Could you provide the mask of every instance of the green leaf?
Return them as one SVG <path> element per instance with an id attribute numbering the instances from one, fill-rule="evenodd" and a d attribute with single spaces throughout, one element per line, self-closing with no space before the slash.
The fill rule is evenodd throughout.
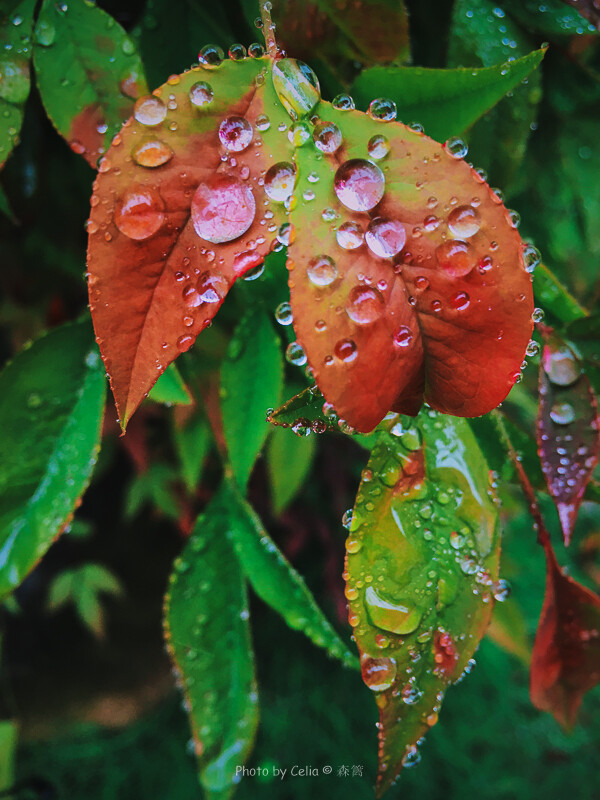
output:
<path id="1" fill-rule="evenodd" d="M 241 489 L 245 489 L 253 466 L 269 431 L 269 426 L 265 420 L 267 408 L 276 406 L 280 399 L 283 377 L 283 365 L 279 341 L 269 318 L 263 310 L 248 312 L 236 327 L 221 369 L 221 404 L 224 433 L 233 473 Z"/>
<path id="2" fill-rule="evenodd" d="M 532 126 L 542 94 L 541 87 L 541 70 L 535 70 L 477 122 L 469 133 L 469 158 L 476 166 L 485 170 L 492 185 L 500 185 L 505 192 L 511 191 L 518 180 L 523 179 L 526 174 L 521 168 Z M 462 66 L 489 67 L 527 54 L 534 48 L 534 42 L 518 25 L 504 15 L 498 17 L 498 5 L 490 0 L 459 0 L 454 4 L 448 58 L 448 66 Z"/>
<path id="3" fill-rule="evenodd" d="M 132 482 L 129 488 L 125 508 L 125 515 L 131 517 L 137 514 L 146 504 L 150 504 L 160 510 L 164 515 L 173 519 L 178 519 L 180 515 L 180 510 L 171 487 L 177 481 L 177 471 L 171 466 L 165 463 L 155 462 L 146 471 L 139 474 Z"/>
<path id="4" fill-rule="evenodd" d="M 324 426 L 329 430 L 337 430 L 337 416 L 333 410 L 327 407 L 327 416 L 324 412 L 325 400 L 317 385 L 313 385 L 302 391 L 285 402 L 281 407 L 274 410 L 268 417 L 268 421 L 273 425 L 287 428 L 295 426 L 300 421 L 305 420 L 309 423 L 318 423 L 320 427 Z"/>
<path id="5" fill-rule="evenodd" d="M 155 402 L 169 405 L 189 405 L 193 402 L 191 396 L 176 365 L 172 362 L 162 374 L 149 392 L 149 399 Z"/>
<path id="6" fill-rule="evenodd" d="M 8 0 L 0 11 L 0 169 L 17 143 L 23 120 L 24 106 L 30 92 L 30 75 L 31 37 L 36 0 L 24 0 L 17 2 Z"/>
<path id="7" fill-rule="evenodd" d="M 488 467 L 465 420 L 426 411 L 414 419 L 392 415 L 382 424 L 358 493 L 346 548 L 347 596 L 350 601 L 350 620 L 360 652 L 363 678 L 376 697 L 380 713 L 378 794 L 389 787 L 403 767 L 419 761 L 418 743 L 437 718 L 443 694 L 449 684 L 457 681 L 470 666 L 470 661 L 490 619 L 499 559 L 498 513 L 490 494 Z"/>
<path id="8" fill-rule="evenodd" d="M 599 32 L 573 8 L 568 8 L 563 0 L 546 0 L 542 3 L 537 0 L 504 0 L 503 7 L 509 14 L 530 30 L 538 34 L 549 36 L 571 36 L 577 34 L 596 34 Z"/>
<path id="9" fill-rule="evenodd" d="M 398 109 L 398 118 L 405 123 L 420 122 L 428 136 L 441 141 L 462 133 L 486 112 L 502 99 L 506 93 L 515 87 L 539 65 L 545 53 L 545 49 L 540 49 L 512 62 L 479 69 L 430 69 L 419 67 L 373 67 L 362 72 L 351 88 L 351 93 L 358 103 L 366 107 L 374 97 L 383 96 L 393 99 Z"/>
<path id="10" fill-rule="evenodd" d="M 84 0 L 73 0 L 68 3 L 57 3 L 53 0 L 44 0 L 35 27 L 34 60 L 37 83 L 46 112 L 58 131 L 67 141 L 75 152 L 83 156 L 94 169 L 99 157 L 105 152 L 113 137 L 132 112 L 134 99 L 148 92 L 142 65 L 133 42 L 124 30 L 112 17 L 92 3 Z"/>
<path id="11" fill-rule="evenodd" d="M 249 615 L 245 583 L 239 562 L 228 539 L 222 532 L 228 527 L 228 511 L 218 494 L 200 518 L 181 556 L 175 563 L 165 604 L 165 632 L 168 648 L 179 670 L 181 686 L 185 695 L 198 762 L 200 780 L 207 793 L 226 793 L 232 789 L 236 776 L 236 766 L 244 764 L 252 747 L 258 722 L 257 691 L 248 619 Z"/>
<path id="12" fill-rule="evenodd" d="M 2 499 L 0 510 L 0 598 L 12 591 L 36 564 L 69 519 L 77 501 L 87 486 L 98 454 L 105 395 L 105 374 L 89 321 L 66 324 L 50 332 L 19 353 L 0 375 L 0 495 Z"/>
<path id="13" fill-rule="evenodd" d="M 192 493 L 197 489 L 203 465 L 210 448 L 212 441 L 210 427 L 206 420 L 197 413 L 181 424 L 174 424 L 174 441 L 177 454 L 180 463 L 182 476 L 188 489 Z"/>
<path id="14" fill-rule="evenodd" d="M 218 502 L 221 509 L 221 518 L 227 536 L 232 543 L 248 580 L 259 597 L 281 615 L 291 628 L 302 631 L 316 645 L 324 648 L 333 656 L 339 659 L 347 666 L 356 666 L 356 658 L 349 651 L 319 608 L 301 576 L 290 564 L 265 531 L 260 520 L 249 504 L 245 502 L 234 485 L 225 483 L 221 489 Z"/>
<path id="15" fill-rule="evenodd" d="M 56 576 L 50 587 L 48 596 L 47 605 L 50 610 L 54 611 L 69 603 L 73 604 L 81 620 L 96 636 L 100 637 L 104 635 L 104 615 L 99 595 L 103 593 L 119 597 L 122 593 L 122 588 L 116 577 L 106 568 L 100 564 L 88 563 L 77 568 L 65 571 Z"/>
<path id="16" fill-rule="evenodd" d="M 4 214 L 11 222 L 15 223 L 16 219 L 12 210 L 8 199 L 4 190 L 0 184 L 0 212 Z"/>
<path id="17" fill-rule="evenodd" d="M 586 310 L 560 281 L 546 265 L 540 263 L 533 273 L 533 285 L 536 302 L 546 310 L 552 313 L 562 324 L 567 324 L 586 315 Z"/>
<path id="18" fill-rule="evenodd" d="M 15 779 L 15 770 L 16 752 L 18 731 L 15 723 L 8 720 L 0 720 L 0 792 L 4 793 L 14 785 Z"/>
<path id="19" fill-rule="evenodd" d="M 600 394 L 600 313 L 590 316 L 577 319 L 566 328 L 566 336 L 574 345 L 576 351 L 583 361 L 584 370 L 597 394 Z"/>
<path id="20" fill-rule="evenodd" d="M 311 468 L 315 454 L 317 438 L 313 435 L 306 437 L 295 436 L 284 430 L 276 429 L 271 434 L 267 448 L 267 464 L 271 493 L 272 504 L 275 515 L 281 514 L 293 499 L 301 488 Z"/>

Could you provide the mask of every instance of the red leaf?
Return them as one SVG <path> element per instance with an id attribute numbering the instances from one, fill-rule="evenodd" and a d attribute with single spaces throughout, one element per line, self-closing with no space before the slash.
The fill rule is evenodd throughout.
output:
<path id="1" fill-rule="evenodd" d="M 556 504 L 564 535 L 565 544 L 569 544 L 583 495 L 597 463 L 600 444 L 600 432 L 596 397 L 578 359 L 567 344 L 554 335 L 548 335 L 541 359 L 539 375 L 539 408 L 537 434 L 539 454 L 549 491 Z"/>
<path id="2" fill-rule="evenodd" d="M 537 708 L 551 713 L 565 728 L 571 728 L 574 724 L 583 695 L 600 681 L 600 597 L 564 574 L 558 565 L 550 543 L 546 541 L 545 546 L 547 565 L 546 592 L 532 656 L 530 682 L 531 700 Z"/>
<path id="3" fill-rule="evenodd" d="M 435 141 L 399 123 L 382 124 L 359 112 L 339 111 L 323 102 L 316 111 L 340 130 L 343 142 L 334 154 L 325 156 L 311 146 L 298 149 L 296 157 L 299 174 L 296 197 L 315 197 L 291 213 L 298 232 L 289 250 L 291 261 L 290 289 L 296 330 L 322 393 L 348 423 L 360 431 L 370 431 L 390 409 L 415 415 L 424 400 L 439 411 L 460 416 L 478 416 L 491 410 L 505 398 L 517 377 L 532 329 L 533 298 L 530 277 L 524 267 L 523 245 L 501 202 L 474 170 Z M 311 236 L 300 235 L 304 224 L 310 224 Z M 320 175 L 318 183 L 310 183 L 311 173 Z M 317 260 L 325 255 L 332 263 Z"/>
<path id="4" fill-rule="evenodd" d="M 240 62 L 225 62 L 216 70 L 195 69 L 174 78 L 136 105 L 136 113 L 113 142 L 95 185 L 89 227 L 88 267 L 90 303 L 98 342 L 108 371 L 123 427 L 158 377 L 177 356 L 191 346 L 198 333 L 209 324 L 236 278 L 262 261 L 270 246 L 266 228 L 272 231 L 285 218 L 282 204 L 276 204 L 268 221 L 262 212 L 267 200 L 261 180 L 277 152 L 280 160 L 291 161 L 291 145 L 278 130 L 280 120 L 290 121 L 277 100 L 270 80 L 254 80 L 267 64 L 267 59 L 250 59 Z M 267 105 L 271 124 L 267 131 L 259 120 Z M 249 123 L 252 127 L 250 146 L 242 148 Z"/>

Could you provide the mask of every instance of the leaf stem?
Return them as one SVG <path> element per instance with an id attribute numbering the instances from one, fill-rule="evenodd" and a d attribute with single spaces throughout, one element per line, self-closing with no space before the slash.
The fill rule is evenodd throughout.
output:
<path id="1" fill-rule="evenodd" d="M 267 50 L 267 54 L 272 58 L 275 59 L 279 56 L 278 48 L 275 37 L 275 26 L 271 17 L 272 3 L 268 0 L 259 0 L 260 13 L 263 26 L 262 28 Z"/>

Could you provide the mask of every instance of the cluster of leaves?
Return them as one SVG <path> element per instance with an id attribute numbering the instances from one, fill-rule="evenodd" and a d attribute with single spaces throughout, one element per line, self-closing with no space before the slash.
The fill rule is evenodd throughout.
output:
<path id="1" fill-rule="evenodd" d="M 265 14 L 267 47 L 231 45 L 230 21 L 221 9 L 209 18 L 187 4 L 176 14 L 162 0 L 150 0 L 139 24 L 129 35 L 111 16 L 86 0 L 5 3 L 0 78 L 2 164 L 18 141 L 33 66 L 40 99 L 57 132 L 98 172 L 91 197 L 87 273 L 95 344 L 88 316 L 55 327 L 19 352 L 0 375 L 0 599 L 15 591 L 70 520 L 91 477 L 103 437 L 108 442 L 118 426 L 104 406 L 107 371 L 127 449 L 140 473 L 129 489 L 126 513 L 134 515 L 148 502 L 176 522 L 187 542 L 174 567 L 165 606 L 165 633 L 187 701 L 201 781 L 208 793 L 228 793 L 252 747 L 258 723 L 258 699 L 250 633 L 247 585 L 287 621 L 348 667 L 359 667 L 380 708 L 378 792 L 419 759 L 418 744 L 437 719 L 445 689 L 468 671 L 495 604 L 508 593 L 498 574 L 500 548 L 498 478 L 523 486 L 547 560 L 547 591 L 532 659 L 531 700 L 571 727 L 583 695 L 600 676 L 600 598 L 561 572 L 537 504 L 535 492 L 547 492 L 554 500 L 568 545 L 582 500 L 598 501 L 598 319 L 579 304 L 518 232 L 519 216 L 464 158 L 468 152 L 508 194 L 560 270 L 581 264 L 596 252 L 597 188 L 578 183 L 594 153 L 586 144 L 573 156 L 564 106 L 584 108 L 587 100 L 555 83 L 543 99 L 541 63 L 549 40 L 548 79 L 559 69 L 553 49 L 598 90 L 596 29 L 568 5 L 456 0 L 447 23 L 447 68 L 409 66 L 411 21 L 401 3 L 282 2 L 273 9 L 281 47 L 310 61 L 318 74 L 276 49 Z M 346 514 L 345 594 L 360 661 L 349 651 L 246 498 L 256 458 L 265 449 L 274 512 L 285 510 L 310 473 L 318 433 L 350 436 L 370 451 L 353 511 Z M 97 592 L 119 593 L 114 577 L 92 564 L 58 577 L 51 591 L 50 606 L 71 600 L 95 633 L 103 633 Z M 152 403 L 169 405 L 171 459 L 151 457 L 139 418 L 155 413 Z M 181 72 L 197 54 L 199 29 L 230 46 L 227 60 L 217 44 L 202 48 L 199 63 Z M 554 135 L 530 142 L 539 118 L 564 115 Z M 201 480 L 209 453 L 223 465 L 216 482 Z M 523 166 L 526 155 L 543 166 L 532 182 Z M 523 356 L 539 365 L 538 392 Z M 585 140 L 594 141 L 596 120 L 584 122 Z M 548 166 L 547 147 L 567 153 Z M 544 212 L 544 225 L 526 216 L 529 208 Z M 568 204 L 578 208 L 578 219 L 563 218 Z M 254 3 L 243 2 L 249 21 L 257 15 Z"/>

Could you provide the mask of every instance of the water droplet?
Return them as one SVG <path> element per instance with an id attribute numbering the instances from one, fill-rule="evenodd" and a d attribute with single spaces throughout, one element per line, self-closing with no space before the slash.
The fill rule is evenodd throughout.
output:
<path id="1" fill-rule="evenodd" d="M 367 149 L 370 157 L 377 160 L 380 160 L 386 157 L 390 152 L 390 145 L 388 139 L 382 135 L 374 135 L 369 141 L 367 145 Z"/>
<path id="2" fill-rule="evenodd" d="M 540 262 L 541 256 L 539 250 L 529 243 L 523 247 L 522 254 L 523 262 L 525 270 L 529 273 L 533 272 Z"/>
<path id="3" fill-rule="evenodd" d="M 357 355 L 357 348 L 355 342 L 350 339 L 342 339 L 337 342 L 334 348 L 334 355 L 341 361 L 345 363 L 350 363 L 356 359 Z"/>
<path id="4" fill-rule="evenodd" d="M 361 671 L 364 683 L 373 691 L 384 691 L 392 685 L 396 677 L 397 669 L 396 661 L 392 658 L 373 658 L 365 655 L 361 662 Z"/>
<path id="5" fill-rule="evenodd" d="M 291 343 L 287 346 L 285 356 L 288 363 L 297 366 L 304 366 L 307 362 L 307 358 L 304 350 L 298 341 L 296 341 Z"/>
<path id="6" fill-rule="evenodd" d="M 271 124 L 269 117 L 265 114 L 260 114 L 256 119 L 255 123 L 256 127 L 259 131 L 263 132 L 269 129 Z"/>
<path id="7" fill-rule="evenodd" d="M 236 61 L 240 61 L 246 58 L 247 54 L 246 48 L 242 44 L 238 43 L 235 43 L 230 46 L 228 53 L 231 60 Z"/>
<path id="8" fill-rule="evenodd" d="M 278 323 L 284 326 L 292 325 L 293 319 L 293 314 L 291 306 L 289 302 L 283 302 L 277 306 L 275 313 L 275 318 Z"/>
<path id="9" fill-rule="evenodd" d="M 342 143 L 342 135 L 340 130 L 335 124 L 326 122 L 324 123 L 319 123 L 315 128 L 313 132 L 313 139 L 316 147 L 322 152 L 329 154 L 336 152 Z"/>
<path id="10" fill-rule="evenodd" d="M 382 315 L 385 305 L 385 301 L 382 295 L 377 289 L 367 286 L 360 285 L 352 288 L 348 296 L 346 303 L 346 312 L 350 318 L 356 323 L 360 325 L 366 325 L 374 322 Z"/>
<path id="11" fill-rule="evenodd" d="M 290 223 L 285 222 L 281 225 L 277 233 L 276 240 L 285 246 L 289 246 L 293 242 L 295 238 L 294 226 Z"/>
<path id="12" fill-rule="evenodd" d="M 122 41 L 121 46 L 122 50 L 125 55 L 132 55 L 135 51 L 135 47 L 132 41 L 128 37 Z"/>
<path id="13" fill-rule="evenodd" d="M 470 245 L 463 241 L 458 240 L 444 242 L 436 248 L 436 255 L 441 268 L 451 277 L 462 277 L 468 274 L 476 265 L 476 258 L 473 250 Z"/>
<path id="14" fill-rule="evenodd" d="M 544 311 L 540 308 L 534 308 L 534 310 L 532 313 L 532 321 L 535 323 L 539 323 L 543 321 L 545 315 Z"/>
<path id="15" fill-rule="evenodd" d="M 225 277 L 219 272 L 207 272 L 201 274 L 198 278 L 196 287 L 189 285 L 183 289 L 182 295 L 184 302 L 188 307 L 193 308 L 206 304 L 220 303 L 225 297 L 228 291 L 229 285 Z"/>
<path id="16" fill-rule="evenodd" d="M 215 173 L 199 184 L 193 197 L 191 205 L 191 215 L 195 231 L 200 238 L 213 243 L 220 243 L 234 240 L 246 232 L 252 224 L 255 216 L 256 208 L 254 196 L 249 186 L 234 176 L 220 173 Z"/>
<path id="17" fill-rule="evenodd" d="M 414 337 L 412 331 L 409 327 L 402 325 L 394 332 L 393 337 L 394 344 L 401 348 L 408 347 L 412 342 Z"/>
<path id="18" fill-rule="evenodd" d="M 402 764 L 403 768 L 411 768 L 419 764 L 421 760 L 421 755 L 416 746 L 412 745 L 408 746 L 404 755 L 402 759 Z"/>
<path id="19" fill-rule="evenodd" d="M 355 554 L 359 552 L 362 548 L 362 541 L 355 539 L 351 539 L 349 538 L 346 542 L 345 546 L 348 553 Z"/>
<path id="20" fill-rule="evenodd" d="M 481 224 L 481 219 L 479 214 L 475 209 L 470 206 L 460 206 L 452 210 L 448 217 L 448 227 L 451 233 L 460 240 L 474 236 L 480 230 Z"/>
<path id="21" fill-rule="evenodd" d="M 118 229 L 129 238 L 136 240 L 144 240 L 155 234 L 160 228 L 165 220 L 164 203 L 157 190 L 149 187 L 139 186 L 134 186 L 126 192 L 116 203 L 114 215 L 114 222 Z"/>
<path id="22" fill-rule="evenodd" d="M 279 162 L 270 167 L 265 176 L 264 183 L 264 190 L 269 198 L 277 202 L 283 202 L 292 196 L 295 182 L 296 174 L 294 165 L 288 162 Z"/>
<path id="23" fill-rule="evenodd" d="M 309 125 L 304 122 L 296 122 L 289 127 L 288 134 L 288 141 L 295 147 L 300 147 L 306 144 L 311 138 L 311 130 Z"/>
<path id="24" fill-rule="evenodd" d="M 248 54 L 251 58 L 258 59 L 262 58 L 264 55 L 264 47 L 259 43 L 251 43 L 248 48 Z"/>
<path id="25" fill-rule="evenodd" d="M 511 588 L 509 582 L 502 579 L 493 584 L 493 589 L 494 597 L 497 602 L 504 602 L 510 596 Z"/>
<path id="26" fill-rule="evenodd" d="M 457 531 L 451 531 L 449 538 L 451 546 L 458 551 L 463 546 L 465 542 L 465 538 L 462 534 Z"/>
<path id="27" fill-rule="evenodd" d="M 310 421 L 306 418 L 298 418 L 292 423 L 291 428 L 296 435 L 300 437 L 306 437 L 312 433 Z"/>
<path id="28" fill-rule="evenodd" d="M 560 425 L 567 425 L 573 422 L 576 418 L 576 414 L 575 410 L 571 404 L 567 402 L 557 402 L 552 407 L 550 411 L 550 417 L 555 424 Z"/>
<path id="29" fill-rule="evenodd" d="M 310 259 L 307 269 L 307 274 L 311 282 L 317 286 L 321 287 L 330 285 L 337 277 L 338 273 L 337 268 L 333 259 L 326 255 L 319 255 Z"/>
<path id="30" fill-rule="evenodd" d="M 342 524 L 345 529 L 349 530 L 351 526 L 353 517 L 353 509 L 349 507 L 344 513 L 342 517 Z"/>
<path id="31" fill-rule="evenodd" d="M 393 101 L 387 98 L 376 98 L 370 103 L 367 114 L 374 120 L 381 122 L 389 122 L 395 120 L 397 112 L 397 106 Z"/>
<path id="32" fill-rule="evenodd" d="M 465 292 L 460 291 L 456 293 L 451 296 L 450 301 L 451 306 L 456 310 L 461 311 L 466 309 L 470 304 L 470 300 L 469 295 Z"/>
<path id="33" fill-rule="evenodd" d="M 206 108 L 213 102 L 214 94 L 212 87 L 206 82 L 201 81 L 193 84 L 189 91 L 189 97 L 191 104 L 198 108 Z"/>
<path id="34" fill-rule="evenodd" d="M 362 228 L 358 223 L 351 221 L 344 223 L 336 230 L 336 236 L 337 242 L 344 250 L 353 250 L 361 246 L 364 241 L 364 234 Z"/>
<path id="35" fill-rule="evenodd" d="M 401 695 L 403 702 L 407 705 L 413 705 L 417 704 L 423 695 L 423 692 L 419 690 L 414 677 L 411 677 L 407 683 L 403 687 L 401 691 Z"/>
<path id="36" fill-rule="evenodd" d="M 35 41 L 42 46 L 49 47 L 54 43 L 56 36 L 56 30 L 54 25 L 50 21 L 40 20 L 37 25 L 35 31 Z"/>
<path id="37" fill-rule="evenodd" d="M 153 95 L 138 98 L 134 106 L 134 117 L 137 121 L 146 126 L 156 126 L 163 122 L 167 115 L 167 108 L 164 102 L 159 98 Z"/>
<path id="38" fill-rule="evenodd" d="M 253 129 L 250 123 L 243 117 L 232 116 L 227 118 L 221 122 L 218 132 L 219 138 L 223 146 L 230 152 L 241 152 L 247 149 L 251 142 L 253 137 Z"/>
<path id="39" fill-rule="evenodd" d="M 320 100 L 320 89 L 317 77 L 310 67 L 304 63 L 295 59 L 283 58 L 274 62 L 272 68 L 272 75 L 273 85 L 280 101 L 292 119 L 296 120 L 310 114 Z"/>
<path id="40" fill-rule="evenodd" d="M 445 142 L 443 146 L 446 152 L 455 159 L 464 159 L 468 152 L 467 146 L 461 138 L 457 137 L 451 137 Z"/>
<path id="41" fill-rule="evenodd" d="M 565 345 L 556 349 L 545 348 L 543 354 L 543 367 L 549 379 L 553 384 L 561 386 L 570 386 L 578 379 L 581 373 L 581 367 L 569 347 Z"/>
<path id="42" fill-rule="evenodd" d="M 536 356 L 539 352 L 540 348 L 539 343 L 534 340 L 530 340 L 527 346 L 526 351 L 526 356 L 531 357 Z"/>
<path id="43" fill-rule="evenodd" d="M 391 603 L 380 596 L 372 585 L 366 589 L 365 598 L 365 603 L 368 615 L 372 623 L 383 630 L 402 635 L 411 633 L 417 629 L 422 617 L 422 611 L 413 604 L 405 603 Z"/>
<path id="44" fill-rule="evenodd" d="M 374 208 L 382 199 L 385 189 L 385 178 L 380 168 L 370 162 L 362 159 L 353 159 L 347 161 L 338 168 L 334 181 L 334 189 L 339 200 L 349 209 L 355 211 L 368 211 Z"/>
<path id="45" fill-rule="evenodd" d="M 239 277 L 243 275 L 245 280 L 252 279 L 262 274 L 262 269 L 257 275 L 252 274 L 264 264 L 264 257 L 259 251 L 253 250 L 247 250 L 236 254 L 232 264 L 234 273 Z"/>
<path id="46" fill-rule="evenodd" d="M 211 70 L 220 67 L 225 57 L 223 50 L 219 46 L 210 44 L 203 47 L 200 52 L 198 57 L 200 66 L 207 70 Z"/>
<path id="47" fill-rule="evenodd" d="M 514 210 L 508 209 L 507 212 L 507 218 L 510 225 L 515 229 L 519 227 L 521 220 L 520 216 L 518 212 Z"/>
<path id="48" fill-rule="evenodd" d="M 173 150 L 166 144 L 158 139 L 152 138 L 146 138 L 136 145 L 132 152 L 132 157 L 138 165 L 149 168 L 155 168 L 165 164 L 173 157 Z"/>
<path id="49" fill-rule="evenodd" d="M 376 255 L 383 258 L 389 258 L 398 254 L 402 249 L 406 241 L 406 234 L 404 226 L 396 220 L 379 217 L 372 220 L 368 226 L 365 235 L 365 240 L 370 250 Z"/>
<path id="50" fill-rule="evenodd" d="M 344 111 L 350 111 L 355 109 L 355 104 L 353 98 L 349 95 L 344 93 L 340 93 L 334 98 L 332 102 L 333 107 L 337 110 Z"/>

